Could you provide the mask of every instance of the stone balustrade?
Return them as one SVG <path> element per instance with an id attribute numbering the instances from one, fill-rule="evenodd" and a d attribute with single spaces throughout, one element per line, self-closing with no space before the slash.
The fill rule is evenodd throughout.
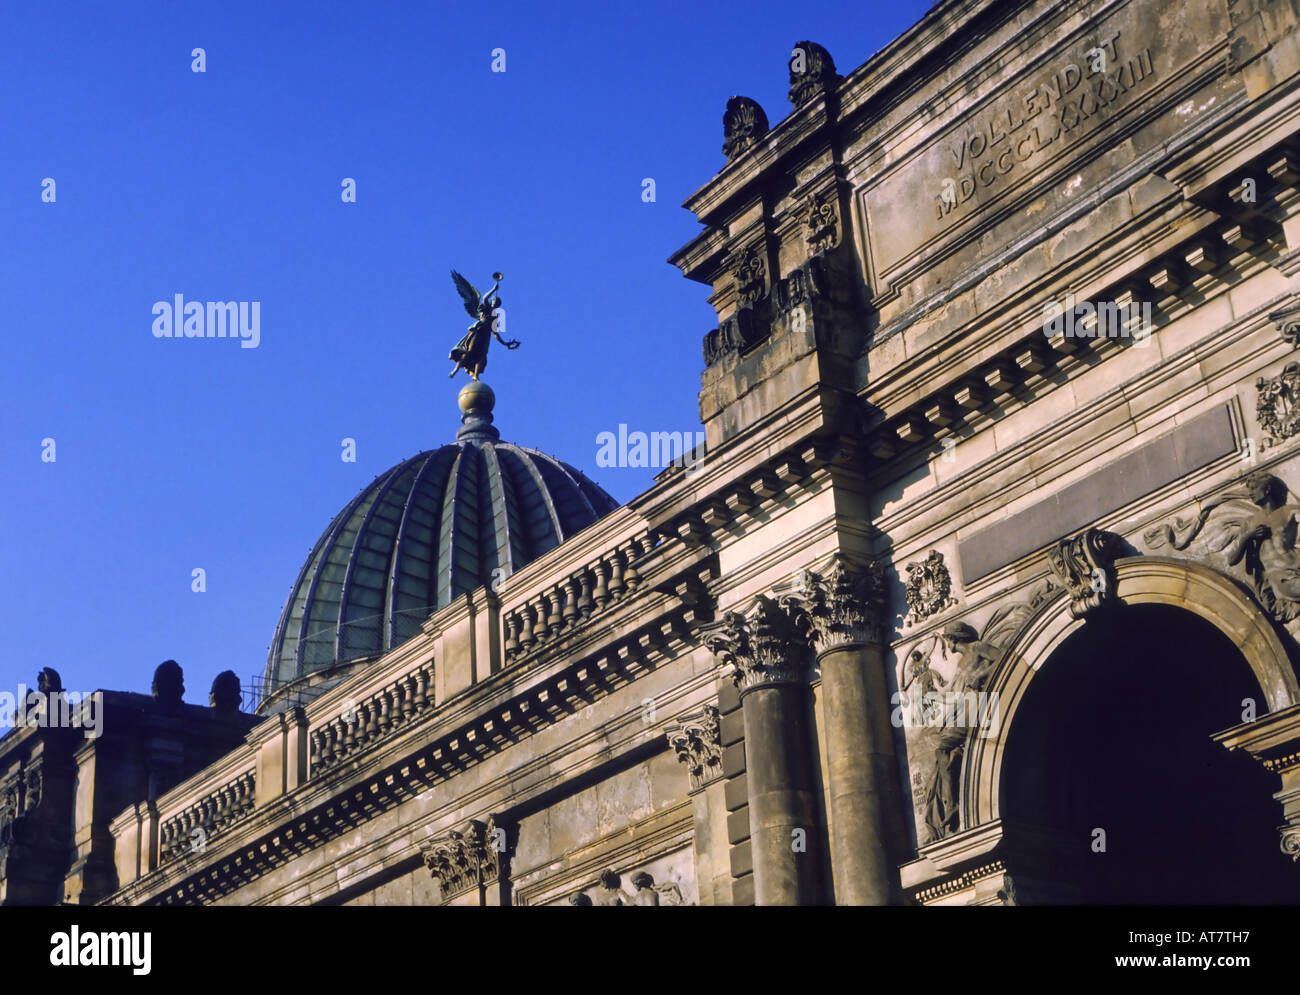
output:
<path id="1" fill-rule="evenodd" d="M 212 839 L 251 814 L 255 806 L 256 775 L 254 770 L 247 770 L 173 817 L 162 820 L 160 831 L 160 863 L 182 858 L 191 853 L 203 852 Z"/>
<path id="2" fill-rule="evenodd" d="M 503 612 L 503 649 L 507 662 L 527 656 L 637 590 L 642 581 L 635 562 L 652 548 L 652 541 L 648 533 L 621 543 L 608 553 L 549 588 L 528 598 L 520 607 Z"/>
<path id="3" fill-rule="evenodd" d="M 314 726 L 310 732 L 310 776 L 314 777 L 333 769 L 348 758 L 370 747 L 432 711 L 435 705 L 434 686 L 434 663 L 429 661 L 361 701 L 348 700 L 339 714 Z"/>

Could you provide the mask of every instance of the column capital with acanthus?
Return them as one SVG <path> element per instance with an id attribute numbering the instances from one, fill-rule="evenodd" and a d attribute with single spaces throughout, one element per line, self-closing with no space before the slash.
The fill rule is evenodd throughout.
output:
<path id="1" fill-rule="evenodd" d="M 805 624 L 771 597 L 759 594 L 747 610 L 727 612 L 721 620 L 703 628 L 704 643 L 721 663 L 732 666 L 731 675 L 742 695 L 757 688 L 772 685 L 801 683 L 806 680 L 811 662 L 811 654 Z"/>
<path id="2" fill-rule="evenodd" d="M 883 565 L 878 561 L 862 566 L 837 551 L 820 571 L 803 570 L 796 574 L 793 580 L 778 591 L 779 602 L 791 612 L 806 616 L 811 637 L 818 655 L 849 646 L 884 644 L 888 603 Z"/>

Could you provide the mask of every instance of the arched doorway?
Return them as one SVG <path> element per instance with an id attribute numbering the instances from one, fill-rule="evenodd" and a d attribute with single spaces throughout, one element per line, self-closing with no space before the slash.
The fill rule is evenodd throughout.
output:
<path id="1" fill-rule="evenodd" d="M 1243 722 L 1248 698 L 1259 716 L 1268 711 L 1260 686 L 1242 653 L 1218 628 L 1196 614 L 1168 604 L 1117 604 L 1094 615 L 1053 650 L 1024 691 L 1006 736 L 1000 793 L 1008 872 L 1017 884 L 1017 902 L 1074 901 L 1090 904 L 1233 904 L 1294 903 L 1300 895 L 1300 872 L 1278 851 L 1276 829 L 1280 813 L 1272 795 L 1279 780 L 1241 751 L 1230 752 L 1211 740 L 1211 734 Z"/>

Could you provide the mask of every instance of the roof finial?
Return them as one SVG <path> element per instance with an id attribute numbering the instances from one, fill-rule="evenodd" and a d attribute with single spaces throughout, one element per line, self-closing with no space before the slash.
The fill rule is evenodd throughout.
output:
<path id="1" fill-rule="evenodd" d="M 492 413 L 495 403 L 495 395 L 491 388 L 480 380 L 473 380 L 460 390 L 458 397 L 458 404 L 462 412 L 462 427 L 457 434 L 457 440 L 495 441 L 500 439 L 499 431 L 492 425 L 493 417 Z"/>

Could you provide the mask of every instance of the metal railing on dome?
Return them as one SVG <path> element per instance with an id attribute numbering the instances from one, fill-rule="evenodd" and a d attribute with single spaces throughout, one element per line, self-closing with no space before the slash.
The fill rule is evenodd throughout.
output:
<path id="1" fill-rule="evenodd" d="M 385 615 L 377 614 L 352 620 L 339 626 L 332 623 L 302 637 L 301 660 L 304 676 L 327 669 L 335 665 L 382 654 L 401 645 L 421 632 L 423 625 L 435 610 L 436 605 L 392 612 L 392 641 L 388 651 L 382 648 Z M 251 700 L 250 711 L 256 711 L 266 699 L 293 682 L 274 679 L 258 673 L 252 677 L 250 686 L 243 689 L 246 703 Z M 290 707 L 305 706 L 334 685 L 306 685 L 287 691 L 286 700 Z"/>

